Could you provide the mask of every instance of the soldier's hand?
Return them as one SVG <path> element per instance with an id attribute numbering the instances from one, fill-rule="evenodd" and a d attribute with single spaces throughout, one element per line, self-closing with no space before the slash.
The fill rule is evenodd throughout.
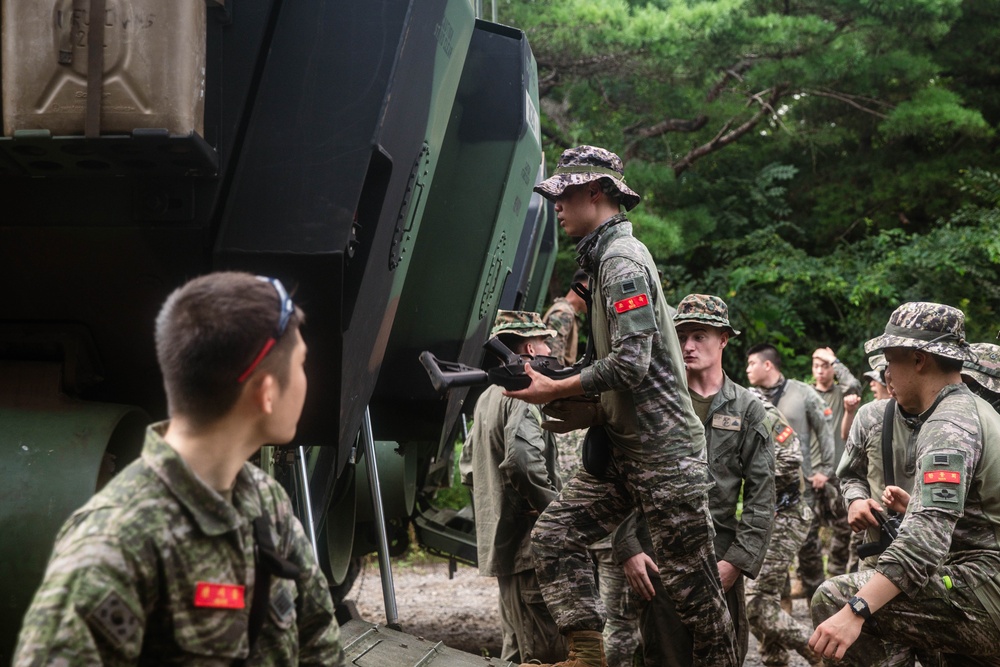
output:
<path id="1" fill-rule="evenodd" d="M 742 570 L 729 562 L 724 560 L 718 560 L 718 569 L 724 590 L 728 592 L 732 587 L 742 572 Z"/>
<path id="2" fill-rule="evenodd" d="M 626 560 L 623 564 L 623 569 L 627 580 L 634 591 L 648 601 L 656 595 L 649 573 L 650 569 L 658 577 L 659 569 L 655 562 L 643 551 Z"/>
<path id="3" fill-rule="evenodd" d="M 861 617 L 854 614 L 849 608 L 845 606 L 817 627 L 809 641 L 810 648 L 816 653 L 827 658 L 841 660 L 848 649 L 857 639 L 861 632 L 863 621 Z"/>
<path id="4" fill-rule="evenodd" d="M 901 514 L 905 512 L 910 500 L 910 494 L 898 486 L 889 485 L 883 492 L 882 497 L 882 501 L 886 508 L 890 510 Z"/>
<path id="5" fill-rule="evenodd" d="M 813 489 L 818 490 L 822 489 L 826 484 L 829 479 L 826 475 L 817 472 L 808 478 L 811 483 Z"/>
<path id="6" fill-rule="evenodd" d="M 855 394 L 846 394 L 843 399 L 844 410 L 849 414 L 852 414 L 856 412 L 860 404 L 861 398 Z"/>
<path id="7" fill-rule="evenodd" d="M 605 414 L 598 398 L 593 399 L 582 396 L 577 396 L 568 398 L 555 400 L 542 406 L 542 412 L 554 419 L 542 423 L 542 428 L 555 433 L 565 433 L 575 430 L 588 428 L 605 422 Z"/>
<path id="8" fill-rule="evenodd" d="M 883 508 L 874 499 L 868 498 L 866 499 L 857 499 L 852 502 L 848 509 L 848 522 L 854 532 L 860 532 L 870 527 L 878 527 L 878 523 L 872 511 L 883 511 Z"/>

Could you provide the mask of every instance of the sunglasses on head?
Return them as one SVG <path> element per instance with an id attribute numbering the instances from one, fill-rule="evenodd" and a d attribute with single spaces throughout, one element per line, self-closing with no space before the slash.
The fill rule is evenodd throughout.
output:
<path id="1" fill-rule="evenodd" d="M 237 379 L 238 383 L 244 382 L 259 365 L 276 343 L 286 331 L 291 317 L 295 309 L 294 303 L 279 279 L 263 276 L 257 276 L 258 280 L 270 283 L 278 293 L 279 301 L 279 320 L 274 334 L 268 338 L 261 350 L 244 372 Z"/>

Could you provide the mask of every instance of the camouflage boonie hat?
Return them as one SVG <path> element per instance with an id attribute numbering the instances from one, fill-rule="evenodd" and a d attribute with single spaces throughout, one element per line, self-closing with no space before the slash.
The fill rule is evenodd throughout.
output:
<path id="1" fill-rule="evenodd" d="M 969 346 L 976 359 L 967 359 L 961 374 L 969 377 L 988 390 L 995 393 L 1000 393 L 1000 346 L 987 343 L 977 343 Z"/>
<path id="2" fill-rule="evenodd" d="M 864 376 L 881 384 L 885 385 L 884 372 L 887 366 L 887 363 L 883 354 L 878 354 L 869 358 L 869 363 L 872 370 L 868 371 L 863 374 Z"/>
<path id="3" fill-rule="evenodd" d="M 690 323 L 705 324 L 717 328 L 728 329 L 732 336 L 737 336 L 741 333 L 731 326 L 728 316 L 728 307 L 722 299 L 714 295 L 696 294 L 691 294 L 681 300 L 673 317 L 675 326 Z"/>
<path id="4" fill-rule="evenodd" d="M 965 339 L 964 314 L 961 310 L 942 304 L 927 302 L 909 302 L 898 307 L 892 314 L 882 336 L 869 340 L 865 345 L 865 352 L 870 355 L 890 348 L 907 348 L 923 350 L 931 354 L 964 361 L 971 358 L 970 347 Z"/>
<path id="5" fill-rule="evenodd" d="M 557 332 L 545 325 L 538 313 L 525 311 L 500 310 L 497 314 L 490 336 L 496 336 L 502 334 L 511 334 L 523 337 L 555 336 Z"/>
<path id="6" fill-rule="evenodd" d="M 631 210 L 640 202 L 641 197 L 626 185 L 623 175 L 623 161 L 614 153 L 602 148 L 586 145 L 565 150 L 562 154 L 553 175 L 532 189 L 548 199 L 556 199 L 569 185 L 580 185 L 605 177 L 612 181 L 622 196 L 622 203 L 626 210 Z"/>

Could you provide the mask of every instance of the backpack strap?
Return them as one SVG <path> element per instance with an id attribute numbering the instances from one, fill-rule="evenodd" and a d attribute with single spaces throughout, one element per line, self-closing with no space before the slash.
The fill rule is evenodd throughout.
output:
<path id="1" fill-rule="evenodd" d="M 893 436 L 894 416 L 896 403 L 895 399 L 889 399 L 884 412 L 881 439 L 881 445 L 883 472 L 885 486 L 895 485 L 892 444 Z"/>

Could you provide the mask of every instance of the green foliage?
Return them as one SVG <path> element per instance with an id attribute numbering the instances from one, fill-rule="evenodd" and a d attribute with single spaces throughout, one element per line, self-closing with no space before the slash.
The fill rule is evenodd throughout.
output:
<path id="1" fill-rule="evenodd" d="M 434 497 L 434 501 L 435 505 L 441 508 L 460 509 L 469 504 L 470 498 L 468 487 L 462 484 L 459 467 L 462 445 L 461 441 L 456 441 L 454 448 L 452 482 L 449 487 L 443 487 L 438 489 Z"/>

